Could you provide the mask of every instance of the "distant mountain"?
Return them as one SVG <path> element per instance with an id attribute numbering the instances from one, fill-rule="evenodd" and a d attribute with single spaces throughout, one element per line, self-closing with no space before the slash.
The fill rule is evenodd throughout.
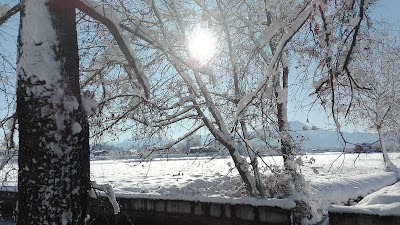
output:
<path id="1" fill-rule="evenodd" d="M 156 137 L 153 137 L 149 138 L 143 138 L 139 140 L 126 139 L 121 141 L 117 141 L 109 142 L 108 144 L 126 149 L 142 149 L 151 146 L 162 146 L 168 143 L 168 141 L 167 140 L 163 140 L 160 138 Z"/>
<path id="2" fill-rule="evenodd" d="M 343 149 L 343 141 L 336 131 L 321 129 L 312 129 L 314 128 L 298 121 L 289 121 L 290 133 L 293 139 L 297 143 L 305 150 L 313 150 Z M 139 141 L 132 141 L 130 138 L 122 141 L 116 141 L 107 143 L 107 144 L 126 149 L 142 149 L 151 146 L 162 146 L 168 143 L 168 141 L 155 137 L 151 138 L 144 138 Z M 375 143 L 378 139 L 378 135 L 373 133 L 353 132 L 344 132 L 343 134 L 346 140 L 351 143 Z M 207 143 L 211 140 L 209 135 L 195 135 L 192 139 L 200 143 Z M 258 140 L 254 140 L 253 143 L 258 145 L 263 144 Z M 355 145 L 347 145 L 348 149 L 352 149 Z M 278 145 L 278 142 L 271 142 L 272 145 Z"/>
<path id="3" fill-rule="evenodd" d="M 302 142 L 302 147 L 305 149 L 334 149 L 343 148 L 344 143 L 337 131 L 328 130 L 322 129 L 317 129 L 315 130 L 308 126 L 298 121 L 294 121 L 290 122 L 291 134 L 292 138 L 298 142 Z M 353 132 L 343 132 L 343 136 L 347 142 L 356 144 L 357 143 L 375 143 L 378 139 L 378 135 L 373 133 Z M 347 148 L 353 148 L 355 145 L 348 145 Z"/>
<path id="4" fill-rule="evenodd" d="M 304 129 L 305 128 L 309 130 L 310 128 L 311 130 L 311 127 L 304 124 L 298 121 L 290 121 L 289 124 L 290 129 L 296 131 L 300 131 Z"/>

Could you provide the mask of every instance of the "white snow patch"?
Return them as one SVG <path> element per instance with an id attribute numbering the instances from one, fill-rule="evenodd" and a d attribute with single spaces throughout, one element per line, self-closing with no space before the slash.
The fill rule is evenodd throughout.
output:
<path id="1" fill-rule="evenodd" d="M 396 173 L 386 172 L 378 172 L 374 173 L 338 178 L 338 179 L 322 181 L 318 180 L 312 182 L 312 191 L 314 195 L 327 201 L 331 203 L 338 204 L 345 204 L 351 199 L 356 199 L 359 197 L 365 197 L 370 193 L 392 184 L 396 182 Z"/>
<path id="2" fill-rule="evenodd" d="M 329 210 L 333 212 L 344 213 L 357 213 L 384 216 L 394 215 L 399 216 L 400 214 L 400 182 L 398 182 L 393 185 L 383 188 L 380 190 L 369 195 L 360 201 L 357 205 L 345 207 L 346 206 L 332 206 Z"/>
<path id="3" fill-rule="evenodd" d="M 349 25 L 352 26 L 356 26 L 360 23 L 361 19 L 362 18 L 358 16 L 354 18 L 349 21 Z"/>
<path id="4" fill-rule="evenodd" d="M 81 126 L 78 122 L 74 122 L 71 127 L 72 133 L 74 135 L 80 133 L 82 131 L 82 127 Z"/>
<path id="5" fill-rule="evenodd" d="M 320 79 L 312 82 L 314 89 L 316 89 L 320 87 L 321 85 L 329 80 L 329 76 L 324 76 L 326 77 L 323 77 Z"/>
<path id="6" fill-rule="evenodd" d="M 41 81 L 45 81 L 45 88 L 51 88 L 61 77 L 60 72 L 60 63 L 55 60 L 55 54 L 53 49 L 57 46 L 58 42 L 56 33 L 51 22 L 50 14 L 47 7 L 37 7 L 37 5 L 44 6 L 49 0 L 27 0 L 25 3 L 25 15 L 23 18 L 23 23 L 24 25 L 21 31 L 21 41 L 24 46 L 24 50 L 21 54 L 18 65 L 18 74 L 22 74 L 25 73 L 25 79 L 31 78 L 40 80 Z M 38 93 L 33 94 L 41 94 L 45 91 L 42 89 L 37 89 Z"/>
<path id="7" fill-rule="evenodd" d="M 4 16 L 5 16 L 5 14 L 12 8 L 8 5 L 4 4 L 0 4 L 0 18 Z"/>
<path id="8" fill-rule="evenodd" d="M 92 97 L 89 91 L 87 91 L 81 96 L 82 106 L 87 116 L 90 116 L 95 112 L 93 111 L 98 105 L 97 101 L 93 98 Z"/>
<path id="9" fill-rule="evenodd" d="M 106 194 L 109 200 L 112 205 L 114 210 L 114 214 L 118 214 L 120 212 L 120 208 L 118 202 L 116 201 L 116 197 L 113 189 L 111 185 L 109 184 L 98 184 L 94 181 L 92 181 L 91 184 L 92 188 L 93 188 L 104 191 Z"/>
<path id="10" fill-rule="evenodd" d="M 371 213 L 381 215 L 400 215 L 400 182 L 397 182 L 396 184 L 383 188 L 380 190 L 369 195 L 360 201 L 356 206 L 356 207 L 365 209 L 370 210 Z"/>
<path id="11" fill-rule="evenodd" d="M 64 102 L 64 106 L 66 110 L 66 111 L 70 111 L 77 110 L 79 108 L 79 104 L 77 100 L 74 96 L 67 98 Z"/>

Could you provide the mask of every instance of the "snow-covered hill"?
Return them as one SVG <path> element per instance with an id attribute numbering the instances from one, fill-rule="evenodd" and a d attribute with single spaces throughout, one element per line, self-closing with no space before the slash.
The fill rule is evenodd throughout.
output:
<path id="1" fill-rule="evenodd" d="M 310 129 L 313 128 L 302 123 L 297 121 L 292 121 L 294 122 L 290 122 L 291 134 L 292 138 L 297 142 L 302 142 L 302 147 L 305 149 L 336 149 L 343 148 L 344 141 L 340 136 L 337 131 L 320 129 Z M 343 132 L 343 136 L 347 142 L 355 144 L 360 143 L 373 143 L 378 141 L 378 135 L 373 133 L 353 132 Z M 345 148 L 353 148 L 355 145 L 348 144 Z"/>
<path id="2" fill-rule="evenodd" d="M 299 143 L 303 149 L 308 150 L 329 150 L 334 149 L 339 150 L 343 149 L 343 141 L 336 131 L 332 130 L 317 129 L 313 129 L 313 127 L 309 126 L 298 121 L 290 121 L 290 132 L 292 137 L 295 142 Z M 168 141 L 157 138 L 145 138 L 140 141 L 133 142 L 130 138 L 122 141 L 118 141 L 107 143 L 114 146 L 121 147 L 128 149 L 142 149 L 148 146 L 162 146 L 163 144 L 167 144 Z M 373 133 L 354 132 L 352 133 L 348 132 L 344 132 L 343 134 L 347 142 L 356 144 L 359 143 L 373 143 L 378 141 L 378 135 Z M 199 135 L 195 137 L 202 143 L 206 143 L 210 142 L 210 136 L 201 136 Z M 352 149 L 354 145 L 349 144 L 345 147 L 348 149 Z M 260 141 L 254 140 L 254 143 L 258 143 L 260 146 Z M 276 143 L 269 143 L 273 145 L 277 145 L 277 141 Z"/>

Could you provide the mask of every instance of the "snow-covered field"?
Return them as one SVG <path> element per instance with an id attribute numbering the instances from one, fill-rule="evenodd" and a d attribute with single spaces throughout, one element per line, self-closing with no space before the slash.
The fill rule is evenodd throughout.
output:
<path id="1" fill-rule="evenodd" d="M 233 162 L 228 158 L 213 159 L 209 158 L 184 158 L 172 159 L 159 159 L 147 162 L 140 162 L 133 160 L 107 160 L 95 161 L 91 162 L 92 179 L 100 183 L 111 183 L 119 195 L 132 196 L 150 195 L 158 198 L 189 199 L 205 200 L 210 198 L 214 201 L 218 200 L 260 204 L 260 201 L 252 201 L 247 198 L 240 197 L 241 192 L 239 187 L 241 183 L 237 172 L 233 167 Z M 302 170 L 310 184 L 313 197 L 319 201 L 322 207 L 326 210 L 332 202 L 341 205 L 350 204 L 355 204 L 354 200 L 362 198 L 373 192 L 397 182 L 396 173 L 384 172 L 382 155 L 380 153 L 358 154 L 324 153 L 319 154 L 305 155 L 302 158 Z M 269 165 L 282 165 L 282 157 L 275 156 L 273 157 L 264 157 L 261 166 L 265 171 Z M 400 167 L 400 153 L 390 153 L 390 157 L 394 164 Z"/>
<path id="2" fill-rule="evenodd" d="M 91 164 L 92 179 L 100 183 L 111 183 L 117 190 L 127 192 L 134 192 L 151 193 L 173 187 L 180 188 L 196 183 L 203 183 L 205 187 L 211 189 L 217 185 L 215 180 L 225 180 L 237 176 L 237 172 L 230 158 L 223 158 L 213 159 L 204 157 L 194 158 L 189 158 L 165 159 L 156 159 L 152 161 L 144 162 L 139 162 L 135 160 L 106 160 L 92 161 Z M 382 161 L 382 155 L 378 153 L 360 154 L 322 153 L 321 154 L 305 155 L 302 158 L 303 163 L 302 170 L 306 177 L 310 180 L 311 184 L 321 184 L 336 183 L 341 181 L 352 180 L 352 177 L 370 177 L 377 173 L 381 176 L 384 169 Z M 265 171 L 267 166 L 282 164 L 282 157 L 278 156 L 272 157 L 264 157 L 263 160 L 266 164 L 260 162 L 260 165 Z M 400 166 L 400 154 L 391 152 L 390 156 L 395 165 Z M 213 195 L 217 190 L 214 192 L 207 191 L 203 193 Z"/>
<path id="3" fill-rule="evenodd" d="M 240 180 L 231 158 L 217 158 L 213 159 L 204 157 L 187 157 L 185 158 L 164 158 L 146 162 L 140 162 L 136 160 L 118 160 L 114 159 L 91 161 L 91 179 L 99 183 L 108 183 L 113 186 L 117 194 L 127 196 L 139 196 L 143 195 L 164 198 L 193 199 L 224 199 L 229 201 L 233 199 L 241 199 Z M 343 204 L 351 204 L 354 199 L 365 197 L 372 192 L 395 183 L 397 179 L 395 173 L 384 172 L 382 155 L 378 153 L 360 154 L 344 154 L 331 152 L 302 156 L 302 171 L 310 183 L 311 191 L 316 199 L 320 200 L 322 205 L 327 208 L 330 203 Z M 264 157 L 261 163 L 262 170 L 267 171 L 268 166 L 282 164 L 282 156 Z M 15 185 L 16 177 L 16 169 L 8 174 L 7 182 L 3 181 L 3 185 Z M 390 153 L 390 158 L 396 166 L 400 168 L 400 153 Z"/>

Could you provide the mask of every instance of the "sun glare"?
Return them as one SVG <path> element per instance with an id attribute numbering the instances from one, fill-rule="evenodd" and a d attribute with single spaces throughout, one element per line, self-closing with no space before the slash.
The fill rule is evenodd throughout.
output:
<path id="1" fill-rule="evenodd" d="M 217 40 L 210 30 L 205 29 L 201 28 L 196 28 L 190 36 L 189 39 L 188 46 L 189 54 L 190 52 L 190 57 L 197 61 L 198 63 L 202 64 L 206 64 L 212 59 L 216 52 L 216 46 Z"/>

